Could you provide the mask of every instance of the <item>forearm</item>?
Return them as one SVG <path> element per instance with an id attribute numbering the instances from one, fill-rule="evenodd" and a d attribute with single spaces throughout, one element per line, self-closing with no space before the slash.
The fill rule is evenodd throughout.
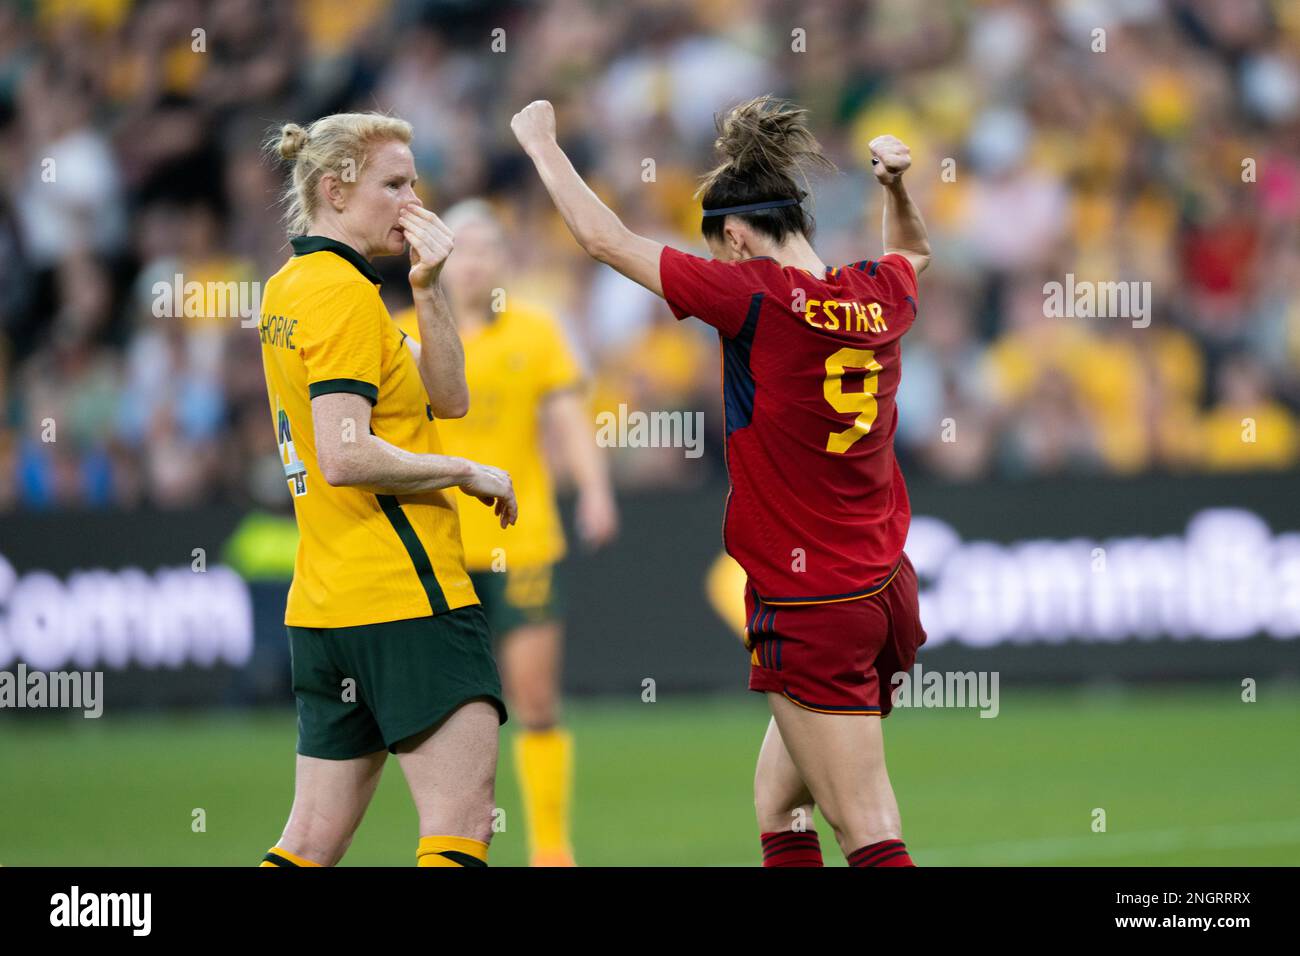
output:
<path id="1" fill-rule="evenodd" d="M 463 347 L 445 296 L 437 282 L 430 289 L 415 291 L 414 298 L 420 333 L 420 347 L 416 356 L 419 369 L 434 415 L 440 418 L 461 418 L 468 412 L 469 398 L 465 372 Z"/>
<path id="2" fill-rule="evenodd" d="M 374 435 L 359 436 L 358 441 L 340 446 L 335 473 L 330 476 L 332 485 L 347 486 L 378 494 L 412 494 L 459 486 L 473 475 L 473 463 L 459 457 L 408 452 Z"/>
<path id="3" fill-rule="evenodd" d="M 564 152 L 554 141 L 549 141 L 530 150 L 529 154 L 544 185 L 574 238 L 588 254 L 602 261 L 606 261 L 618 235 L 626 228 L 616 214 L 603 203 L 581 178 Z"/>
<path id="4" fill-rule="evenodd" d="M 883 238 L 885 252 L 903 252 L 925 257 L 931 254 L 927 231 L 919 209 L 909 196 L 901 176 L 891 184 L 884 187 Z"/>
<path id="5" fill-rule="evenodd" d="M 595 437 L 584 413 L 584 401 L 578 393 L 571 391 L 552 398 L 555 427 L 561 444 L 561 453 L 579 493 L 585 495 L 609 495 L 611 491 L 607 465 L 595 442 Z"/>

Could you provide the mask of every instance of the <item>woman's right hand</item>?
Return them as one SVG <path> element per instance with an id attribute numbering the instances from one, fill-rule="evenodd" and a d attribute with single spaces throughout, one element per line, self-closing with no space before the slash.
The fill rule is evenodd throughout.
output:
<path id="1" fill-rule="evenodd" d="M 556 140 L 556 120 L 553 106 L 548 100 L 537 100 L 529 104 L 511 119 L 510 126 L 521 146 L 529 155 L 537 147 Z"/>
<path id="2" fill-rule="evenodd" d="M 500 519 L 501 527 L 505 528 L 516 523 L 518 515 L 518 506 L 511 478 L 505 470 L 471 461 L 472 475 L 458 486 L 468 494 L 477 498 L 486 505 L 493 507 L 495 513 Z"/>
<path id="3" fill-rule="evenodd" d="M 409 279 L 414 294 L 429 290 L 436 284 L 443 268 L 454 247 L 454 237 L 451 231 L 433 212 L 418 205 L 412 205 L 403 210 L 399 218 L 399 224 L 409 245 L 410 266 Z"/>

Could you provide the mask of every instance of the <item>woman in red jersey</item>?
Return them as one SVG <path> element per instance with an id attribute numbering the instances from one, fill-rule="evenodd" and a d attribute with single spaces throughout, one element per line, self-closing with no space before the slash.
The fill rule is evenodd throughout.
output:
<path id="1" fill-rule="evenodd" d="M 901 338 L 916 318 L 917 276 L 930 261 L 926 229 L 901 180 L 911 161 L 907 146 L 889 135 L 871 141 L 873 171 L 884 190 L 884 254 L 878 259 L 828 267 L 811 247 L 812 226 L 798 182 L 809 165 L 831 166 L 804 122 L 807 113 L 765 95 L 735 108 L 720 120 L 717 147 L 723 162 L 704 179 L 702 231 L 713 259 L 697 258 L 631 232 L 586 186 L 556 142 L 554 111 L 547 101 L 533 102 L 512 119 L 513 130 L 575 238 L 587 253 L 664 298 L 678 319 L 694 316 L 718 329 L 722 350 L 726 456 L 731 485 L 723 531 L 725 548 L 745 570 L 750 689 L 766 694 L 773 716 L 757 762 L 755 800 L 765 865 L 821 865 L 820 845 L 811 827 L 813 806 L 820 806 L 851 866 L 911 866 L 885 761 L 880 720 L 890 712 L 890 677 L 911 667 L 925 636 L 919 620 L 916 576 L 903 550 L 910 517 L 907 492 L 893 452 Z"/>

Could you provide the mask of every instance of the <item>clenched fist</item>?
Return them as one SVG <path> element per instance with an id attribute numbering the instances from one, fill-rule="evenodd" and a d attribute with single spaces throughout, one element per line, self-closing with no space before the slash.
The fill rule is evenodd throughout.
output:
<path id="1" fill-rule="evenodd" d="M 537 100 L 529 104 L 512 118 L 510 126 L 521 146 L 527 152 L 556 139 L 556 126 L 554 109 L 551 103 L 545 100 Z"/>
<path id="2" fill-rule="evenodd" d="M 894 184 L 911 165 L 910 148 L 894 136 L 888 134 L 875 137 L 869 144 L 872 155 L 872 171 L 880 183 L 887 186 Z"/>

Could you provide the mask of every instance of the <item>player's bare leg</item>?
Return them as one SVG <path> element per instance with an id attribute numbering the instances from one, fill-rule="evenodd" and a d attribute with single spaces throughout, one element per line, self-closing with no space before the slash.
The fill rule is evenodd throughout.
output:
<path id="1" fill-rule="evenodd" d="M 881 721 L 877 716 L 823 714 L 804 709 L 778 694 L 768 693 L 768 700 L 783 740 L 798 771 L 815 798 L 846 856 L 859 848 L 886 840 L 901 840 L 901 823 L 897 803 L 886 769 Z"/>
<path id="2" fill-rule="evenodd" d="M 797 827 L 812 829 L 814 802 L 811 792 L 800 775 L 782 739 L 778 725 L 774 718 L 769 723 L 757 761 L 754 786 L 755 810 L 760 832 L 777 832 L 791 830 Z"/>
<path id="3" fill-rule="evenodd" d="M 418 812 L 422 851 L 426 840 L 432 838 L 450 838 L 480 842 L 483 858 L 492 833 L 495 776 L 497 763 L 499 718 L 496 708 L 485 700 L 472 700 L 462 705 L 440 723 L 396 744 L 397 758 L 408 783 Z"/>
<path id="4" fill-rule="evenodd" d="M 572 866 L 574 862 L 568 834 L 569 796 L 571 785 L 571 742 L 566 732 L 559 728 L 562 628 L 558 621 L 520 626 L 510 631 L 500 643 L 499 654 L 504 693 L 512 714 L 524 728 L 515 735 L 515 754 L 528 827 L 530 860 L 533 866 Z"/>
<path id="5" fill-rule="evenodd" d="M 559 715 L 559 690 L 562 649 L 562 628 L 558 621 L 524 625 L 510 631 L 501 641 L 498 655 L 505 697 L 511 713 L 524 727 L 532 729 L 548 728 L 557 723 Z"/>
<path id="6" fill-rule="evenodd" d="M 764 866 L 822 866 L 822 860 L 819 841 L 813 825 L 814 804 L 812 794 L 797 769 L 781 737 L 779 729 L 774 718 L 769 724 L 758 758 L 754 786 L 755 811 L 762 845 Z"/>
<path id="7" fill-rule="evenodd" d="M 295 795 L 289 819 L 277 847 L 311 862 L 324 866 L 333 866 L 341 859 L 349 846 L 379 783 L 388 751 L 380 751 L 353 759 L 335 760 L 298 755 L 295 776 Z"/>

